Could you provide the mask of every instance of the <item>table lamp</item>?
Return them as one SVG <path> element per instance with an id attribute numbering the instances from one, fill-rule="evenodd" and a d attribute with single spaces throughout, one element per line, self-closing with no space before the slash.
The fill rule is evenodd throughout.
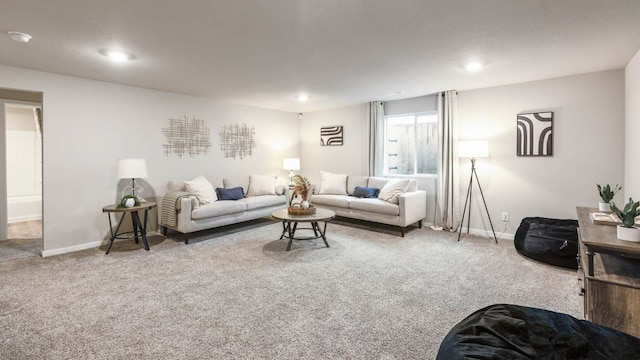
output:
<path id="1" fill-rule="evenodd" d="M 285 158 L 283 161 L 283 169 L 285 170 L 289 170 L 290 172 L 288 176 L 290 181 L 289 180 L 289 185 L 293 187 L 293 180 L 292 180 L 295 175 L 293 171 L 296 170 L 300 170 L 300 159 L 298 158 Z"/>
<path id="2" fill-rule="evenodd" d="M 132 182 L 131 185 L 131 195 L 136 196 L 135 193 L 137 189 L 139 194 L 142 193 L 143 189 L 139 184 L 136 189 L 135 178 L 147 178 L 147 167 L 145 159 L 119 159 L 117 166 L 117 178 L 121 179 L 124 178 L 130 178 Z M 123 196 L 127 195 L 128 186 L 123 191 Z"/>

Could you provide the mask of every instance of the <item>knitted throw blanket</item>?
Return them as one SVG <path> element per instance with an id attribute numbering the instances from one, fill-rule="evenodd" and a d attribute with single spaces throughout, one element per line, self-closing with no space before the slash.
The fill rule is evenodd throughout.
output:
<path id="1" fill-rule="evenodd" d="M 195 196 L 192 194 L 187 192 L 179 191 L 176 191 L 165 194 L 162 201 L 161 216 L 161 225 L 168 226 L 177 226 L 177 213 L 179 209 L 179 203 L 182 198 L 186 197 Z"/>

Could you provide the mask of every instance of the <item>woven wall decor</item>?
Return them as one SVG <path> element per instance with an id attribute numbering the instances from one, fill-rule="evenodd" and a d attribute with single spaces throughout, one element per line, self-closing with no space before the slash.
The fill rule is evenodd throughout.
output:
<path id="1" fill-rule="evenodd" d="M 223 152 L 225 157 L 234 159 L 238 156 L 241 160 L 246 156 L 252 156 L 252 149 L 256 147 L 255 136 L 255 128 L 252 126 L 234 124 L 232 125 L 226 125 L 219 131 L 220 141 L 220 147 Z"/>
<path id="2" fill-rule="evenodd" d="M 186 153 L 193 157 L 198 155 L 207 153 L 211 145 L 211 138 L 210 130 L 205 124 L 204 120 L 195 118 L 189 119 L 186 115 L 180 118 L 170 118 L 168 122 L 169 126 L 161 129 L 167 141 L 163 146 L 165 155 L 174 154 L 181 158 Z"/>

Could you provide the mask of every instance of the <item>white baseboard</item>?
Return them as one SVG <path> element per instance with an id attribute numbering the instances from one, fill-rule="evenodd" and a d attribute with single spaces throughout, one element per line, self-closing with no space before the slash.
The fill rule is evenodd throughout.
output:
<path id="1" fill-rule="evenodd" d="M 470 234 L 491 238 L 493 238 L 493 234 L 491 230 L 470 229 L 469 232 Z M 496 232 L 495 234 L 497 238 L 506 240 L 510 240 L 513 241 L 515 235 L 510 233 L 502 233 Z M 467 233 L 466 232 L 466 228 L 463 229 L 463 234 Z"/>
<path id="2" fill-rule="evenodd" d="M 100 247 L 104 243 L 101 241 L 94 242 L 72 246 L 70 247 L 61 248 L 50 250 L 42 251 L 40 256 L 45 257 L 59 255 L 72 252 L 90 249 Z M 161 235 L 161 232 L 153 230 L 153 231 L 149 230 L 151 231 L 147 231 L 147 236 Z M 115 243 L 116 242 L 121 241 L 134 241 L 129 239 L 116 239 Z"/>
<path id="3" fill-rule="evenodd" d="M 41 256 L 44 257 L 59 255 L 72 252 L 89 249 L 96 248 L 102 245 L 102 241 L 94 242 L 83 244 L 62 248 L 55 249 L 51 250 L 42 251 Z"/>

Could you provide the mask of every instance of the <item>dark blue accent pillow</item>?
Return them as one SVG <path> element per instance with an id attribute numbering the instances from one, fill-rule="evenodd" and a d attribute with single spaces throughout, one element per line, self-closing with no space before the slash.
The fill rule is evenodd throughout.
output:
<path id="1" fill-rule="evenodd" d="M 245 197 L 244 194 L 242 187 L 237 187 L 233 188 L 217 188 L 215 189 L 217 196 L 218 200 L 236 200 L 241 199 Z"/>
<path id="2" fill-rule="evenodd" d="M 355 197 L 364 198 L 377 198 L 380 190 L 376 188 L 372 187 L 364 187 L 356 186 L 354 190 L 352 195 Z"/>

